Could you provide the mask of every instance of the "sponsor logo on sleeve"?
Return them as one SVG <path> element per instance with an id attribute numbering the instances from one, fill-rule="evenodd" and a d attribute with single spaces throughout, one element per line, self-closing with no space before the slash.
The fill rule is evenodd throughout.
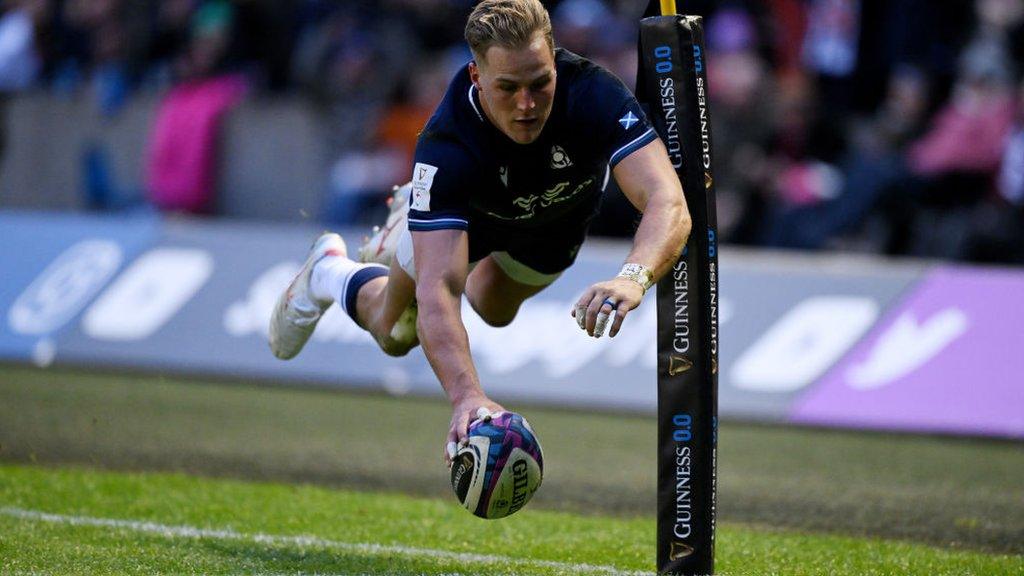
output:
<path id="1" fill-rule="evenodd" d="M 412 186 L 412 200 L 411 209 L 419 211 L 430 211 L 430 193 L 434 177 L 438 169 L 438 167 L 423 163 L 416 163 L 414 167 Z"/>

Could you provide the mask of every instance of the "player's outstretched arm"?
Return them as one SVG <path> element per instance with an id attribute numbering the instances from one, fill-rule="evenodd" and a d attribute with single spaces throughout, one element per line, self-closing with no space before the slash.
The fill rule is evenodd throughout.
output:
<path id="1" fill-rule="evenodd" d="M 691 220 L 679 179 L 668 157 L 667 152 L 661 140 L 657 139 L 624 159 L 616 166 L 613 172 L 617 182 L 625 195 L 643 215 L 627 261 L 643 264 L 651 269 L 654 281 L 660 279 L 676 262 L 686 243 L 691 230 Z"/>
<path id="2" fill-rule="evenodd" d="M 626 196 L 643 215 L 626 263 L 642 265 L 651 275 L 647 282 L 635 275 L 617 277 L 591 286 L 578 301 L 573 313 L 581 327 L 590 335 L 599 337 L 604 331 L 608 318 L 614 315 L 609 335 L 613 337 L 617 334 L 627 314 L 638 306 L 647 288 L 664 275 L 678 258 L 690 234 L 691 221 L 679 181 L 661 139 L 656 139 L 618 162 L 613 171 L 616 180 Z"/>
<path id="3" fill-rule="evenodd" d="M 461 318 L 461 301 L 468 273 L 468 235 L 462 230 L 437 230 L 426 232 L 412 232 L 417 278 L 416 294 L 418 309 L 417 329 L 423 350 L 453 407 L 453 414 L 445 444 L 444 459 L 450 464 L 453 450 L 448 446 L 452 443 L 460 444 L 466 439 L 469 421 L 481 406 L 495 413 L 504 409 L 486 397 L 481 387 L 470 353 L 468 337 Z"/>

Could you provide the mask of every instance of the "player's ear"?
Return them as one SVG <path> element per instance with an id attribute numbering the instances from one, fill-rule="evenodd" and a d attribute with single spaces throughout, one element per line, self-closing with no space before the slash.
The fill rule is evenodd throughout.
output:
<path id="1" fill-rule="evenodd" d="M 468 66 L 468 70 L 470 77 L 471 81 L 479 91 L 481 87 L 480 84 L 480 74 L 479 67 L 475 60 L 469 62 Z"/>

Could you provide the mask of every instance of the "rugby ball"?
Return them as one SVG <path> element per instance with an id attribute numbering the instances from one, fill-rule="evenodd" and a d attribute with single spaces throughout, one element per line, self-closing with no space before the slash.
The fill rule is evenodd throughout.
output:
<path id="1" fill-rule="evenodd" d="M 458 449 L 452 460 L 451 475 L 452 487 L 459 502 L 474 515 L 487 519 L 497 519 L 513 514 L 527 503 L 541 484 L 543 473 L 543 460 L 541 446 L 529 424 L 521 415 L 511 412 L 497 412 L 482 416 L 470 424 L 467 444 Z"/>

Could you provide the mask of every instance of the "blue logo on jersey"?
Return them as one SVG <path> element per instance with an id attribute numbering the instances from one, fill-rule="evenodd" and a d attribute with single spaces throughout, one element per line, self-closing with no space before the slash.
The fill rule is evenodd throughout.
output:
<path id="1" fill-rule="evenodd" d="M 626 115 L 619 120 L 619 124 L 623 125 L 624 129 L 629 130 L 631 126 L 640 121 L 630 110 Z"/>
<path id="2" fill-rule="evenodd" d="M 695 69 L 697 73 L 701 73 L 703 70 L 703 65 L 702 52 L 700 46 L 697 44 L 693 44 L 693 51 L 695 63 Z"/>

